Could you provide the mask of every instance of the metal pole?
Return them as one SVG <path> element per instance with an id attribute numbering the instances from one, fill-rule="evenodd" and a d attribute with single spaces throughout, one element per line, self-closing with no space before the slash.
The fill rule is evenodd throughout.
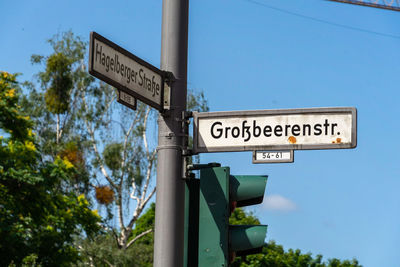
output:
<path id="1" fill-rule="evenodd" d="M 155 229 L 154 258 L 154 267 L 178 267 L 183 266 L 184 240 L 184 214 L 185 184 L 183 178 L 183 162 L 182 151 L 184 140 L 182 129 L 182 112 L 186 110 L 187 84 L 187 54 L 188 32 L 188 16 L 189 0 L 163 0 L 162 17 L 162 37 L 161 60 L 161 69 L 172 73 L 174 77 L 174 81 L 171 86 L 171 95 L 170 102 L 171 110 L 165 114 L 159 116 L 158 123 L 159 132 L 158 135 L 158 146 L 157 183 Z"/>

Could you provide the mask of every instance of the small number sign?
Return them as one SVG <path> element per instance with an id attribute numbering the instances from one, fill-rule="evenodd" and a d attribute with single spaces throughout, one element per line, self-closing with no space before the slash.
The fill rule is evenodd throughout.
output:
<path id="1" fill-rule="evenodd" d="M 290 163 L 294 162 L 294 155 L 293 150 L 288 150 L 290 151 L 254 151 L 253 154 L 253 163 Z"/>

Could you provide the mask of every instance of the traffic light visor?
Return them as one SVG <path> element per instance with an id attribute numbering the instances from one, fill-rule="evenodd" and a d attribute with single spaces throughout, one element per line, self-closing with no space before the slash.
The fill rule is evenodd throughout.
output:
<path id="1" fill-rule="evenodd" d="M 265 240 L 267 232 L 267 225 L 230 225 L 230 250 L 237 252 L 242 252 L 252 250 L 263 247 L 265 243 Z"/>
<path id="2" fill-rule="evenodd" d="M 262 203 L 264 195 L 267 180 L 267 176 L 251 175 L 230 175 L 230 201 L 237 201 L 237 207 L 241 207 L 246 206 L 258 204 Z"/>

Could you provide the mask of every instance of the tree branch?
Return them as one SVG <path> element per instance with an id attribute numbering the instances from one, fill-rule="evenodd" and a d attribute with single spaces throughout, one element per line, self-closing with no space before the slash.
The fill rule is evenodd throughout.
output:
<path id="1" fill-rule="evenodd" d="M 145 185 L 143 189 L 141 198 L 139 198 L 133 195 L 134 192 L 132 192 L 131 197 L 136 200 L 137 200 L 137 205 L 132 218 L 129 223 L 127 227 L 128 230 L 132 229 L 133 225 L 134 224 L 149 200 L 154 194 L 156 190 L 155 186 L 152 191 L 145 199 L 151 176 L 151 173 L 154 160 L 156 154 L 156 150 L 154 150 L 152 154 L 148 159 L 148 166 L 146 176 L 146 180 Z M 133 184 L 134 189 L 136 190 L 136 186 Z"/>
<path id="2" fill-rule="evenodd" d="M 128 248 L 135 242 L 142 237 L 149 233 L 153 232 L 153 229 L 150 229 L 146 231 L 141 233 L 131 240 L 129 242 L 126 247 L 127 248 Z"/>
<path id="3" fill-rule="evenodd" d="M 152 191 L 145 200 L 144 199 L 142 206 L 143 204 L 143 208 L 147 203 L 152 197 L 155 193 L 156 191 L 156 187 L 154 187 Z"/>
<path id="4" fill-rule="evenodd" d="M 100 259 L 111 267 L 114 267 L 114 265 L 110 263 L 107 259 Z"/>
<path id="5" fill-rule="evenodd" d="M 148 118 L 150 110 L 150 107 L 148 107 L 147 106 L 146 111 L 143 124 L 143 130 L 144 128 L 142 135 L 144 144 L 146 151 L 146 155 L 148 158 L 149 152 L 148 144 L 147 139 L 146 130 Z"/>
<path id="6" fill-rule="evenodd" d="M 94 267 L 93 261 L 93 257 L 89 252 L 85 251 L 83 247 L 80 245 L 77 246 L 79 250 L 80 250 L 88 256 L 89 261 L 89 265 L 90 267 Z"/>
<path id="7" fill-rule="evenodd" d="M 136 180 L 132 179 L 132 187 L 133 189 L 131 194 L 130 195 L 130 196 L 132 199 L 137 201 L 138 202 L 141 200 L 136 196 L 135 195 L 137 191 L 137 187 L 136 186 L 135 181 Z"/>
<path id="8" fill-rule="evenodd" d="M 107 101 L 107 103 L 105 109 L 106 110 L 110 109 L 109 108 L 116 98 L 115 94 L 114 93 L 110 101 Z M 115 90 L 114 88 L 113 90 Z"/>
<path id="9" fill-rule="evenodd" d="M 156 149 L 154 149 L 152 155 L 148 155 L 147 159 L 148 161 L 148 163 L 146 175 L 146 180 L 145 185 L 142 192 L 141 202 L 143 202 L 144 199 L 147 192 L 147 191 L 149 184 L 153 167 L 153 163 L 157 152 Z"/>
<path id="10" fill-rule="evenodd" d="M 128 131 L 125 132 L 125 129 L 121 126 L 122 130 L 123 129 L 125 137 L 124 139 L 123 152 L 123 157 L 121 166 L 122 172 L 121 176 L 123 177 L 125 173 L 125 169 L 127 157 L 127 150 L 128 140 L 131 133 L 135 125 L 138 123 L 139 119 L 139 113 L 138 111 L 135 115 L 135 117 L 132 122 L 128 130 Z"/>
<path id="11" fill-rule="evenodd" d="M 78 93 L 76 93 L 72 99 L 73 99 L 72 105 L 72 109 L 71 108 L 67 110 L 66 115 L 65 114 L 64 119 L 62 125 L 60 129 L 59 136 L 59 138 L 60 140 L 64 131 L 65 127 L 67 127 L 66 125 L 70 124 L 69 119 L 68 121 L 70 114 L 72 117 L 70 110 L 76 110 L 75 109 L 77 101 L 77 95 Z M 78 87 L 78 91 L 79 93 L 79 88 Z"/>
<path id="12" fill-rule="evenodd" d="M 87 130 L 88 131 L 91 138 L 93 150 L 94 150 L 96 159 L 98 160 L 100 167 L 100 169 L 102 173 L 106 179 L 115 190 L 117 190 L 117 187 L 112 180 L 108 174 L 104 166 L 101 162 L 101 159 L 99 151 L 98 151 L 94 135 L 94 132 L 92 128 L 89 124 L 89 122 L 87 118 L 85 116 L 85 119 L 84 119 Z M 84 93 L 82 90 L 81 97 L 86 111 L 88 109 Z"/>
<path id="13" fill-rule="evenodd" d="M 100 169 L 102 173 L 110 184 L 114 189 L 118 189 L 117 187 L 108 174 L 102 162 L 101 164 L 101 157 L 97 148 L 96 142 L 95 141 L 94 134 L 89 127 L 87 120 L 85 119 L 86 124 L 90 135 L 91 136 L 92 146 L 96 156 L 97 161 L 98 160 L 100 167 Z"/>
<path id="14" fill-rule="evenodd" d="M 59 142 L 59 138 L 60 124 L 60 115 L 58 114 L 56 114 L 56 119 L 57 117 L 56 124 L 56 143 L 58 146 Z"/>
<path id="15" fill-rule="evenodd" d="M 122 195 L 122 187 L 120 184 L 118 192 L 118 201 L 117 205 L 118 209 L 119 221 L 121 232 L 121 234 L 123 234 L 125 229 L 124 221 L 123 217 L 122 202 L 123 202 Z"/>

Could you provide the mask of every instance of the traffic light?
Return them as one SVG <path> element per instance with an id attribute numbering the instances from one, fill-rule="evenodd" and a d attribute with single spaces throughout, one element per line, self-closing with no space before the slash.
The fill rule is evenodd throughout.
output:
<path id="1" fill-rule="evenodd" d="M 262 249 L 266 235 L 267 229 L 267 225 L 229 225 L 229 218 L 231 213 L 235 207 L 242 207 L 261 203 L 262 202 L 268 176 L 258 176 L 244 175 L 240 176 L 230 175 L 230 167 L 209 167 L 200 169 L 200 177 L 198 209 L 198 256 L 198 266 L 228 266 L 230 262 L 234 259 L 235 255 L 244 255 L 256 253 Z"/>

